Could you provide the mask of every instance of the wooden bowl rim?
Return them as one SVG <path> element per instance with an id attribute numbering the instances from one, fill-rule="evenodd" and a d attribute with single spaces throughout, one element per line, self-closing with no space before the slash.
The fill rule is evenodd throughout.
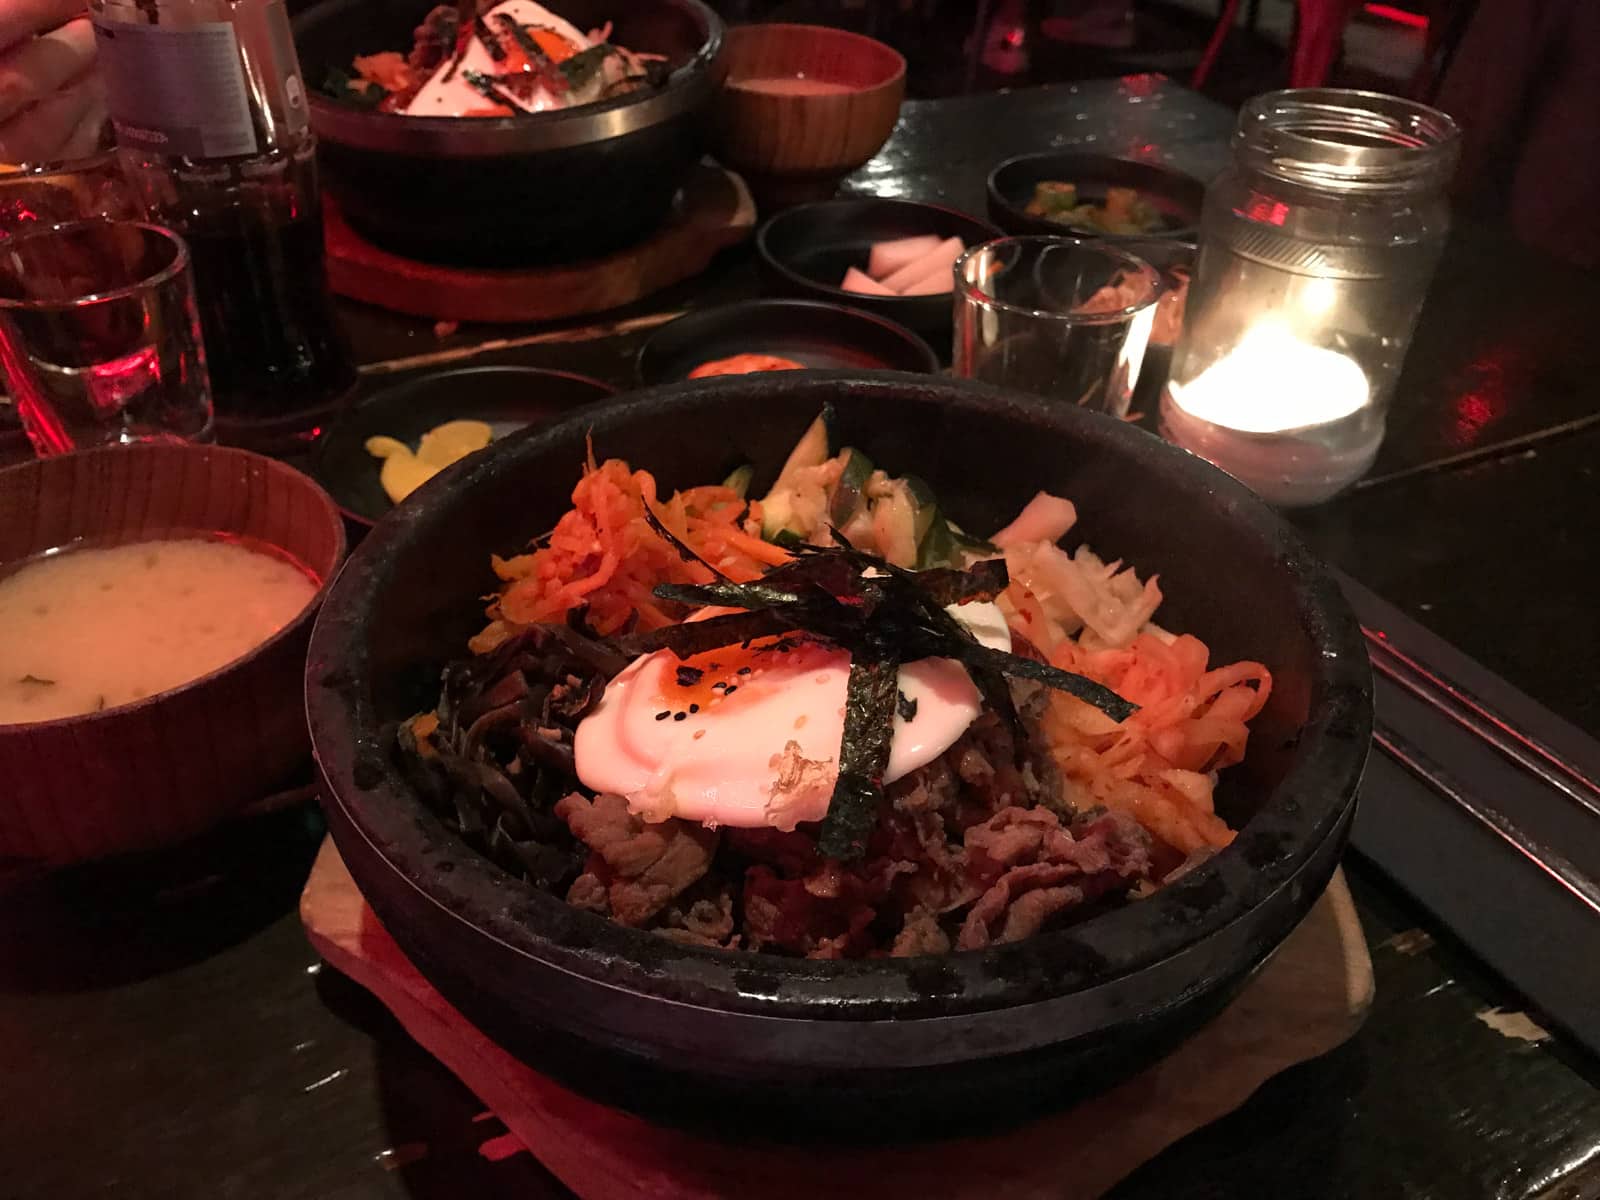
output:
<path id="1" fill-rule="evenodd" d="M 155 694 L 93 712 L 30 722 L 0 722 L 0 736 L 53 733 L 71 726 L 92 727 L 103 720 L 120 720 L 206 686 L 258 659 L 270 648 L 292 636 L 314 618 L 348 558 L 348 541 L 340 510 L 324 488 L 309 475 L 281 461 L 240 448 L 217 445 L 166 443 L 137 444 L 99 447 L 77 452 L 68 458 L 113 454 L 179 454 L 192 453 L 266 463 L 269 471 L 297 478 L 310 492 L 333 533 L 332 563 L 313 595 L 299 611 L 276 632 L 241 655 L 204 674 Z M 43 470 L 50 460 L 38 458 L 0 469 L 0 475 Z M 288 547 L 275 547 L 288 553 Z"/>
<path id="2" fill-rule="evenodd" d="M 725 73 L 718 88 L 722 92 L 735 91 L 738 80 L 733 78 L 738 54 L 737 41 L 746 41 L 770 32 L 821 34 L 830 39 L 861 44 L 871 48 L 875 56 L 887 55 L 893 70 L 879 81 L 858 87 L 851 84 L 848 92 L 829 95 L 764 96 L 765 99 L 791 102 L 814 102 L 868 95 L 904 84 L 907 66 L 904 56 L 888 44 L 863 34 L 823 25 L 813 25 L 796 22 L 771 22 L 730 27 L 724 33 Z"/>

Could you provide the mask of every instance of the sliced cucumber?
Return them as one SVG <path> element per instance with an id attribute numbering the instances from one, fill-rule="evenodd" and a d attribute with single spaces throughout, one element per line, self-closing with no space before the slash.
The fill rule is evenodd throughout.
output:
<path id="1" fill-rule="evenodd" d="M 864 490 L 874 468 L 870 459 L 858 450 L 848 447 L 841 452 L 844 462 L 839 480 L 835 486 L 830 502 L 829 514 L 830 520 L 835 527 L 843 528 L 852 520 L 862 503 Z"/>
<path id="2" fill-rule="evenodd" d="M 822 465 L 829 457 L 828 419 L 832 413 L 825 407 L 823 412 L 807 429 L 788 457 L 772 490 L 762 499 L 763 537 L 772 541 L 780 530 L 794 530 L 794 504 L 796 480 L 801 471 Z"/>
<path id="3" fill-rule="evenodd" d="M 959 549 L 949 524 L 941 514 L 934 510 L 934 516 L 918 545 L 916 568 L 924 570 L 955 565 Z"/>
<path id="4" fill-rule="evenodd" d="M 735 492 L 741 499 L 746 497 L 750 483 L 754 474 L 754 469 L 752 465 L 746 464 L 731 472 L 723 482 L 723 486 Z"/>
<path id="5" fill-rule="evenodd" d="M 914 529 L 916 542 L 919 546 L 927 534 L 938 514 L 937 501 L 932 489 L 925 481 L 916 476 L 908 475 L 904 479 L 908 499 L 912 506 L 914 514 Z"/>
<path id="6" fill-rule="evenodd" d="M 956 544 L 961 548 L 976 554 L 993 557 L 1001 555 L 1000 549 L 991 542 L 969 534 L 953 523 L 947 522 L 948 529 Z"/>
<path id="7" fill-rule="evenodd" d="M 880 554 L 891 563 L 904 567 L 914 567 L 917 560 L 916 511 L 903 480 L 895 480 L 890 491 L 872 504 L 873 530 Z"/>
<path id="8" fill-rule="evenodd" d="M 793 478 L 794 474 L 800 470 L 819 466 L 830 458 L 826 411 L 814 420 L 794 447 L 786 461 L 775 486 L 780 487 Z"/>

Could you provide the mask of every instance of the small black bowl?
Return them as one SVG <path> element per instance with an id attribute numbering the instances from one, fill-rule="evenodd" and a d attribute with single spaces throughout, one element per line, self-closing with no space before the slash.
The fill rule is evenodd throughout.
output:
<path id="1" fill-rule="evenodd" d="M 692 312 L 662 327 L 644 344 L 635 361 L 638 378 L 645 386 L 683 381 L 697 367 L 709 361 L 747 353 L 771 354 L 796 361 L 809 368 L 902 371 L 934 374 L 939 368 L 937 356 L 921 338 L 890 320 L 856 309 L 816 301 L 771 300 L 718 307 Z"/>
<path id="2" fill-rule="evenodd" d="M 347 520 L 359 528 L 370 527 L 394 508 L 379 481 L 381 462 L 365 450 L 367 438 L 381 434 L 414 445 L 426 431 L 456 418 L 482 420 L 490 425 L 496 438 L 527 427 L 548 423 L 579 406 L 611 396 L 616 389 L 600 381 L 577 374 L 519 366 L 486 366 L 444 371 L 383 389 L 355 406 L 317 439 L 312 451 L 310 473 L 336 501 Z"/>
<path id="3" fill-rule="evenodd" d="M 376 245 L 407 257 L 460 266 L 518 266 L 596 258 L 642 239 L 664 220 L 678 190 L 704 150 L 703 114 L 721 80 L 723 21 L 701 0 L 549 0 L 548 6 L 583 30 L 615 21 L 612 39 L 618 45 L 663 56 L 671 72 L 664 86 L 562 111 L 497 118 L 418 117 L 363 110 L 331 100 L 321 90 L 331 71 L 349 71 L 355 55 L 410 50 L 414 30 L 434 5 L 434 0 L 320 0 L 294 19 L 294 37 L 309 93 L 309 111 L 326 187 L 350 225 Z"/>
<path id="4" fill-rule="evenodd" d="M 766 277 L 780 290 L 846 305 L 889 318 L 930 339 L 942 356 L 948 355 L 953 301 L 949 293 L 909 297 L 884 297 L 847 291 L 838 286 L 849 266 L 865 269 L 870 247 L 875 242 L 922 235 L 961 238 L 968 248 L 1003 236 L 996 226 L 958 210 L 901 199 L 863 198 L 820 202 L 798 206 L 773 216 L 757 231 L 756 244 Z"/>
<path id="5" fill-rule="evenodd" d="M 999 164 L 989 175 L 987 186 L 989 216 L 1008 233 L 1103 237 L 1120 242 L 1164 239 L 1195 240 L 1206 187 L 1200 180 L 1159 164 L 1079 152 L 1047 152 L 1014 157 Z M 1028 214 L 1025 210 L 1037 184 L 1048 180 L 1075 183 L 1082 201 L 1102 204 L 1109 187 L 1134 187 L 1162 216 L 1166 226 L 1158 232 L 1129 235 L 1099 234 Z"/>
<path id="6" fill-rule="evenodd" d="M 1207 463 L 1123 422 L 1082 409 L 927 375 L 788 371 L 669 385 L 618 398 L 551 427 L 514 435 L 427 484 L 356 551 L 322 608 L 307 663 L 307 705 L 330 828 L 348 868 L 385 927 L 439 992 L 508 1052 L 592 1095 L 673 1121 L 709 1122 L 724 1134 L 914 1136 L 976 1128 L 1125 1076 L 1206 1022 L 1308 912 L 1327 883 L 1344 845 L 1370 740 L 1371 674 L 1360 629 L 1334 581 L 1291 528 L 1248 490 Z M 971 530 L 998 529 L 1041 487 L 1074 498 L 1082 515 L 1074 534 L 1162 579 L 1164 624 L 1202 637 L 1216 661 L 1262 660 L 1275 676 L 1268 704 L 1252 723 L 1249 754 L 1219 785 L 1216 809 L 1240 831 L 1231 845 L 1147 899 L 1023 941 L 949 955 L 834 962 L 702 949 L 611 923 L 511 877 L 452 832 L 413 788 L 391 755 L 393 723 L 436 702 L 441 668 L 483 624 L 482 594 L 496 586 L 489 555 L 516 551 L 565 512 L 587 446 L 653 472 L 663 493 L 722 477 L 732 463 L 754 464 L 759 495 L 824 404 L 833 406 L 836 440 L 927 479 L 950 514 Z"/>

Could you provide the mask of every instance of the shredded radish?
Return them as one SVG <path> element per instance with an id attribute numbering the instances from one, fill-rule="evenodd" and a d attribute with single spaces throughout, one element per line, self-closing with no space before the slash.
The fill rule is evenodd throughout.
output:
<path id="1" fill-rule="evenodd" d="M 1001 549 L 1033 543 L 1057 543 L 1071 528 L 1077 520 L 1076 508 L 1071 501 L 1040 491 L 1028 503 L 1014 520 L 989 540 Z"/>

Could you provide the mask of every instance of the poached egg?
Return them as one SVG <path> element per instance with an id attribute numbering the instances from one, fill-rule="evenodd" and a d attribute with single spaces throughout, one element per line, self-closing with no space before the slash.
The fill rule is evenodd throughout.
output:
<path id="1" fill-rule="evenodd" d="M 668 649 L 641 657 L 611 680 L 595 710 L 580 724 L 575 737 L 576 774 L 587 788 L 623 796 L 632 812 L 651 823 L 677 817 L 711 826 L 792 828 L 825 817 L 837 777 L 850 665 L 850 653 L 798 633 L 711 650 L 684 660 Z M 945 753 L 981 713 L 981 695 L 963 666 L 951 659 L 926 659 L 902 665 L 897 679 L 900 695 L 885 783 L 893 782 Z M 1001 610 L 991 602 L 972 602 L 947 609 L 985 646 L 1009 652 L 1012 639 Z M 726 610 L 707 609 L 690 618 L 697 621 Z"/>

